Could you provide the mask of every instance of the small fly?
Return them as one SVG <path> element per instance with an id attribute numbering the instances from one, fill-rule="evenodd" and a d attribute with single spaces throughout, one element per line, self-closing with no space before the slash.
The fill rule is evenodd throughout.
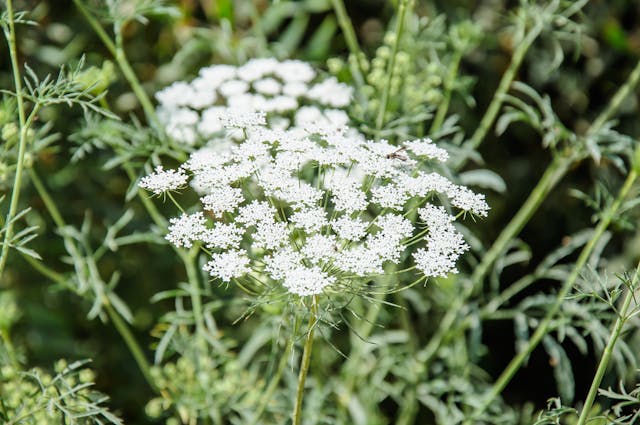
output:
<path id="1" fill-rule="evenodd" d="M 387 160 L 388 159 L 397 159 L 403 161 L 407 161 L 408 157 L 402 154 L 401 153 L 405 151 L 406 149 L 407 148 L 403 146 L 401 147 L 395 151 L 386 155 Z"/>

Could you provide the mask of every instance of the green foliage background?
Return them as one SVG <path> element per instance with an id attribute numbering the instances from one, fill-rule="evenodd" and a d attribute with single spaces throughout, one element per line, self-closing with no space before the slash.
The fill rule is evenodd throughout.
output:
<path id="1" fill-rule="evenodd" d="M 242 63 L 248 58 L 270 54 L 280 58 L 293 57 L 311 61 L 326 69 L 329 58 L 345 58 L 348 50 L 329 0 L 277 1 L 184 0 L 171 2 L 180 17 L 156 16 L 147 23 L 133 22 L 125 28 L 125 46 L 130 61 L 149 94 L 174 81 L 193 77 L 201 66 L 216 63 Z M 111 397 L 110 406 L 129 423 L 149 423 L 142 407 L 154 396 L 114 327 L 99 320 L 86 320 L 90 304 L 78 297 L 53 285 L 17 255 L 11 256 L 1 289 L 15 293 L 21 317 L 11 334 L 30 365 L 48 368 L 59 358 L 93 359 L 97 388 Z M 580 134 L 603 108 L 640 59 L 640 9 L 635 1 L 593 1 L 588 3 L 581 18 L 587 27 L 578 46 L 563 41 L 564 61 L 558 66 L 558 46 L 543 37 L 533 45 L 516 77 L 549 96 L 553 109 L 564 126 Z M 48 108 L 40 114 L 40 123 L 48 123 L 59 140 L 33 160 L 68 222 L 79 225 L 89 215 L 96 241 L 103 239 L 103 224 L 115 222 L 128 207 L 136 214 L 129 227 L 146 231 L 148 224 L 138 202 L 125 202 L 130 179 L 118 168 L 104 170 L 111 153 L 96 150 L 77 163 L 71 161 L 76 146 L 69 136 L 82 127 L 82 114 L 80 109 Z M 108 52 L 70 0 L 25 1 L 15 1 L 17 10 L 29 10 L 37 26 L 19 26 L 18 47 L 21 58 L 40 75 L 57 72 L 58 66 L 77 64 L 82 54 L 109 91 L 105 98 L 117 114 L 126 119 L 144 116 L 128 85 L 115 68 Z M 417 1 L 414 12 L 431 20 L 442 14 L 448 24 L 471 20 L 488 28 L 461 60 L 460 74 L 466 76 L 460 91 L 453 94 L 451 110 L 460 116 L 460 126 L 471 135 L 490 101 L 516 46 L 512 35 L 504 30 L 504 20 L 516 10 L 517 2 L 498 0 L 477 1 Z M 584 161 L 569 173 L 519 235 L 530 248 L 531 260 L 505 270 L 503 280 L 510 281 L 527 274 L 569 235 L 592 225 L 594 211 L 570 193 L 571 188 L 594 194 L 600 186 L 615 190 L 623 179 L 604 157 L 599 163 Z M 526 125 L 517 123 L 498 136 L 492 130 L 480 148 L 484 168 L 495 171 L 506 183 L 506 194 L 485 190 L 491 210 L 489 218 L 470 227 L 481 241 L 492 241 L 516 212 L 549 161 L 549 151 L 542 146 L 539 134 Z M 171 289 L 184 278 L 181 263 L 166 247 L 140 243 L 107 254 L 100 264 L 105 277 L 118 269 L 122 275 L 117 294 L 128 303 L 134 315 L 134 333 L 145 348 L 156 344 L 154 320 L 172 307 L 170 302 L 149 303 L 149 299 L 159 291 Z M 515 404 L 530 400 L 540 409 L 557 391 L 549 355 L 539 347 L 505 392 L 504 399 Z M 394 2 L 354 0 L 345 3 L 366 57 L 374 57 L 395 14 Z M 60 259 L 66 255 L 61 240 L 52 236 L 54 227 L 34 189 L 28 184 L 22 198 L 35 209 L 28 219 L 41 236 L 30 244 L 52 268 L 65 268 Z M 489 374 L 497 376 L 514 354 L 513 323 L 496 321 L 485 328 L 481 338 L 489 353 L 479 362 Z M 611 243 L 605 249 L 610 262 L 628 264 L 638 259 L 640 237 L 632 217 L 614 223 Z M 587 392 L 597 360 L 594 354 L 584 355 L 569 343 L 565 346 L 573 367 L 578 399 Z M 635 139 L 640 135 L 638 91 L 624 101 L 618 116 L 617 130 Z M 12 84 L 7 48 L 3 43 L 0 56 L 0 87 L 11 88 Z M 420 331 L 431 332 L 436 315 L 425 317 L 411 307 L 409 313 Z M 224 317 L 219 324 L 223 334 L 247 335 L 252 329 L 231 323 L 234 318 Z M 10 189 L 9 174 L 0 170 L 0 187 Z M 533 292 L 548 292 L 555 283 L 543 281 Z M 392 413 L 397 407 L 390 399 L 381 408 Z M 434 86 L 434 97 L 443 86 L 436 81 L 423 81 Z M 11 117 L 2 116 L 0 125 L 11 121 Z"/>

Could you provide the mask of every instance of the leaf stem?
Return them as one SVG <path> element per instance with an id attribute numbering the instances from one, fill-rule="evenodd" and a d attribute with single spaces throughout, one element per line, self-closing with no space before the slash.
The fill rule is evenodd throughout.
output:
<path id="1" fill-rule="evenodd" d="M 454 82 L 458 73 L 459 67 L 462 57 L 462 50 L 456 50 L 453 54 L 447 77 L 444 83 L 444 88 L 445 90 L 443 98 L 439 104 L 434 119 L 430 128 L 429 134 L 433 134 L 441 128 L 447 113 L 452 95 Z"/>
<path id="2" fill-rule="evenodd" d="M 637 177 L 636 169 L 632 169 L 629 173 L 615 200 L 605 212 L 602 219 L 598 224 L 590 240 L 581 252 L 577 261 L 571 273 L 559 291 L 555 301 L 548 311 L 523 349 L 514 357 L 494 384 L 480 405 L 475 410 L 471 419 L 477 418 L 503 390 L 528 357 L 547 333 L 553 319 L 560 308 L 566 296 L 577 280 L 582 269 L 588 260 L 593 250 L 619 209 L 630 190 Z"/>
<path id="3" fill-rule="evenodd" d="M 142 349 L 126 323 L 112 306 L 109 302 L 108 297 L 104 297 L 102 303 L 112 323 L 125 342 L 145 379 L 154 391 L 158 391 L 150 372 L 150 365 L 146 358 Z M 30 177 L 36 190 L 43 201 L 47 210 L 58 228 L 66 227 L 66 224 L 57 206 L 34 169 L 29 169 Z M 25 256 L 25 259 L 40 273 L 55 282 L 67 288 L 71 289 L 67 283 L 63 275 L 51 269 L 41 262 Z"/>
<path id="4" fill-rule="evenodd" d="M 388 65 L 386 74 L 387 80 L 384 87 L 376 120 L 376 131 L 379 133 L 384 124 L 384 119 L 388 103 L 393 75 L 395 67 L 396 58 L 399 47 L 402 34 L 404 29 L 405 17 L 408 9 L 413 6 L 413 0 L 400 0 L 398 9 L 394 44 L 393 42 L 392 50 Z"/>
<path id="5" fill-rule="evenodd" d="M 114 25 L 115 43 L 101 25 L 86 7 L 81 0 L 73 0 L 76 6 L 96 33 L 103 43 L 115 59 L 123 74 L 134 92 L 140 103 L 150 124 L 154 125 L 157 129 L 161 129 L 160 122 L 151 101 L 145 91 L 127 59 L 124 49 L 122 37 L 121 24 L 117 22 Z"/>
<path id="6" fill-rule="evenodd" d="M 497 89 L 488 108 L 480 122 L 478 127 L 467 144 L 470 148 L 475 149 L 481 144 L 495 120 L 500 108 L 504 102 L 505 96 L 518 71 L 527 52 L 533 43 L 543 30 L 544 24 L 544 20 L 537 20 L 536 24 L 529 30 L 524 38 L 513 53 L 511 61 L 507 69 L 504 73 Z"/>
<path id="7" fill-rule="evenodd" d="M 343 0 L 331 0 L 338 22 L 350 52 L 353 57 L 353 61 L 349 61 L 349 63 L 356 87 L 360 90 L 364 84 L 363 68 L 361 62 L 364 56 L 359 46 L 355 32 L 351 21 L 347 13 Z"/>
<path id="8" fill-rule="evenodd" d="M 309 326 L 304 346 L 297 386 L 296 399 L 293 415 L 293 425 L 300 425 L 302 420 L 302 406 L 305 383 L 310 363 L 313 344 L 313 340 L 315 329 L 318 319 L 318 300 L 316 295 L 312 296 L 311 312 L 309 322 Z"/>
<path id="9" fill-rule="evenodd" d="M 17 53 L 14 16 L 12 0 L 6 0 L 7 16 L 9 29 L 4 31 L 7 40 L 9 51 L 12 71 L 16 93 L 19 124 L 20 128 L 18 153 L 16 169 L 10 202 L 9 210 L 7 214 L 5 222 L 6 226 L 0 256 L 0 283 L 6 265 L 10 243 L 13 236 L 13 232 L 14 218 L 17 212 L 23 173 L 28 131 L 28 125 L 26 117 L 22 88 L 21 76 L 18 62 Z"/>
<path id="10" fill-rule="evenodd" d="M 627 292 L 620 310 L 611 335 L 603 352 L 597 369 L 578 421 L 576 425 L 585 425 L 589 418 L 594 401 L 613 352 L 614 347 L 628 319 L 627 313 L 637 287 L 640 270 L 640 262 L 637 267 L 631 283 L 628 288 Z"/>
<path id="11" fill-rule="evenodd" d="M 261 417 L 278 386 L 288 362 L 287 361 L 293 346 L 293 340 L 290 340 L 287 344 L 281 358 L 276 371 L 269 384 L 263 393 L 259 401 L 258 406 L 255 411 L 253 419 L 251 423 L 253 425 L 257 425 Z"/>

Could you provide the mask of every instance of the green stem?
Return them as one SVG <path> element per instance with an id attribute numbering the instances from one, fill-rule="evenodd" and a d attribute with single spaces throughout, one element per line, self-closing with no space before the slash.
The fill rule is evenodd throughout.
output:
<path id="1" fill-rule="evenodd" d="M 17 371 L 20 370 L 18 361 L 15 353 L 15 349 L 9 335 L 9 329 L 0 329 L 0 336 L 4 344 L 6 352 L 12 367 Z"/>
<path id="2" fill-rule="evenodd" d="M 509 66 L 503 75 L 491 102 L 478 127 L 467 144 L 470 148 L 475 149 L 481 144 L 490 128 L 491 128 L 504 101 L 506 94 L 518 71 L 527 52 L 544 27 L 544 21 L 538 20 L 535 25 L 531 28 L 522 41 L 517 47 L 513 54 L 511 62 Z"/>
<path id="3" fill-rule="evenodd" d="M 570 155 L 555 157 L 525 202 L 503 230 L 482 259 L 481 263 L 475 268 L 471 278 L 471 283 L 464 288 L 460 296 L 456 297 L 441 321 L 438 329 L 427 345 L 420 354 L 420 361 L 429 363 L 447 336 L 452 332 L 454 323 L 469 297 L 477 290 L 495 260 L 501 255 L 508 244 L 520 231 L 526 224 L 553 188 L 565 174 L 575 158 Z"/>
<path id="4" fill-rule="evenodd" d="M 21 76 L 18 63 L 16 41 L 14 15 L 12 0 L 6 0 L 7 16 L 9 29 L 4 31 L 8 45 L 16 95 L 19 122 L 20 128 L 18 153 L 16 171 L 13 184 L 9 210 L 6 217 L 6 227 L 0 257 L 0 283 L 6 265 L 10 243 L 13 236 L 13 219 L 17 212 L 24 167 L 24 158 L 26 150 L 28 128 L 22 89 Z"/>
<path id="5" fill-rule="evenodd" d="M 636 269 L 635 273 L 624 300 L 608 342 L 603 352 L 596 372 L 582 410 L 578 421 L 576 425 L 585 425 L 588 421 L 594 401 L 613 352 L 614 347 L 628 318 L 627 313 L 632 300 L 634 299 L 634 293 L 637 287 L 639 272 L 640 274 L 640 262 Z"/>
<path id="6" fill-rule="evenodd" d="M 148 121 L 159 129 L 161 129 L 160 122 L 151 101 L 146 93 L 127 59 L 123 46 L 121 27 L 119 23 L 114 24 L 116 42 L 113 41 L 101 25 L 85 6 L 81 0 L 73 0 L 76 6 L 85 18 L 117 62 L 122 72 L 142 106 Z"/>
<path id="7" fill-rule="evenodd" d="M 363 68 L 361 62 L 364 56 L 359 46 L 355 32 L 351 21 L 346 11 L 344 4 L 342 0 L 331 0 L 338 22 L 350 52 L 354 59 L 354 61 L 349 61 L 352 75 L 357 88 L 361 89 L 364 84 Z"/>
<path id="8" fill-rule="evenodd" d="M 624 85 L 620 87 L 614 95 L 604 111 L 600 114 L 592 124 L 589 130 L 588 135 L 594 134 L 601 129 L 604 124 L 614 115 L 624 100 L 634 89 L 637 85 L 640 79 L 640 60 L 632 71 Z"/>
<path id="9" fill-rule="evenodd" d="M 302 420 L 302 407 L 305 383 L 310 363 L 313 344 L 313 339 L 318 317 L 318 301 L 317 296 L 314 295 L 312 299 L 311 312 L 309 320 L 309 326 L 302 356 L 297 388 L 295 405 L 293 413 L 293 425 L 300 425 Z"/>
<path id="10" fill-rule="evenodd" d="M 204 320 L 201 297 L 198 273 L 196 266 L 196 262 L 198 257 L 199 249 L 197 246 L 193 246 L 190 251 L 186 252 L 182 250 L 177 250 L 177 251 L 185 265 L 188 281 L 191 287 L 190 295 L 192 304 L 196 327 L 197 331 L 202 335 L 205 329 L 204 326 Z"/>
<path id="11" fill-rule="evenodd" d="M 614 217 L 631 188 L 637 177 L 636 169 L 632 169 L 629 173 L 615 200 L 606 211 L 602 219 L 598 224 L 593 235 L 581 252 L 577 261 L 571 273 L 559 291 L 555 301 L 544 317 L 527 343 L 526 347 L 519 352 L 511 361 L 492 387 L 488 394 L 473 414 L 472 419 L 483 413 L 495 398 L 501 393 L 512 378 L 547 333 L 554 318 L 561 306 L 566 296 L 573 286 L 578 278 L 582 269 L 588 260 L 593 250 Z"/>
<path id="12" fill-rule="evenodd" d="M 143 375 L 153 390 L 158 392 L 150 372 L 150 366 L 146 358 L 142 349 L 130 330 L 127 324 L 110 304 L 106 296 L 102 303 L 110 319 L 125 342 L 139 367 Z M 67 226 L 57 206 L 34 169 L 29 169 L 30 177 L 39 195 L 43 201 L 49 213 L 57 227 L 61 228 Z M 69 287 L 63 275 L 54 271 L 41 262 L 40 262 L 25 255 L 25 259 L 40 273 L 55 282 L 69 289 Z"/>
<path id="13" fill-rule="evenodd" d="M 43 202 L 46 208 L 53 220 L 57 227 L 61 228 L 67 226 L 60 212 L 45 186 L 44 185 L 37 172 L 33 168 L 29 168 L 29 176 L 31 181 Z"/>
<path id="14" fill-rule="evenodd" d="M 150 373 L 150 365 L 146 358 L 142 349 L 133 335 L 126 322 L 120 316 L 117 312 L 109 303 L 107 298 L 104 299 L 103 305 L 112 323 L 125 342 L 145 379 L 154 391 L 159 392 Z M 24 255 L 23 258 L 30 263 L 33 268 L 41 274 L 56 283 L 77 293 L 73 287 L 70 287 L 63 275 L 50 268 L 41 262 L 36 260 L 31 257 Z"/>
<path id="15" fill-rule="evenodd" d="M 453 90 L 453 86 L 457 75 L 462 57 L 462 50 L 458 50 L 454 52 L 448 74 L 444 84 L 444 89 L 445 89 L 443 98 L 438 106 L 435 116 L 430 129 L 429 134 L 432 134 L 436 132 L 440 129 L 445 118 L 448 110 Z"/>
<path id="16" fill-rule="evenodd" d="M 475 268 L 471 278 L 474 291 L 487 274 L 495 261 L 504 251 L 509 243 L 523 228 L 546 198 L 550 192 L 566 173 L 571 165 L 577 158 L 574 154 L 566 156 L 556 156 L 549 165 L 541 178 L 525 202 L 503 230 L 487 252 L 483 257 L 479 265 Z"/>
<path id="17" fill-rule="evenodd" d="M 293 347 L 293 338 L 287 344 L 281 358 L 276 371 L 269 384 L 263 393 L 259 401 L 258 406 L 255 411 L 252 423 L 252 425 L 257 425 L 260 419 L 278 386 L 288 362 L 288 357 Z"/>
<path id="18" fill-rule="evenodd" d="M 105 298 L 104 307 L 112 323 L 125 342 L 136 362 L 146 381 L 154 391 L 158 393 L 159 391 L 151 374 L 151 370 L 150 365 L 142 349 L 125 321 L 121 317 L 108 301 L 109 300 Z"/>
<path id="19" fill-rule="evenodd" d="M 401 38 L 403 31 L 407 9 L 411 8 L 413 4 L 413 0 L 400 0 L 397 17 L 395 34 L 395 38 L 391 54 L 387 68 L 387 80 L 384 86 L 376 121 L 376 131 L 379 132 L 382 128 L 384 124 L 384 119 L 388 103 L 391 85 L 395 66 L 396 58 L 400 43 Z"/>

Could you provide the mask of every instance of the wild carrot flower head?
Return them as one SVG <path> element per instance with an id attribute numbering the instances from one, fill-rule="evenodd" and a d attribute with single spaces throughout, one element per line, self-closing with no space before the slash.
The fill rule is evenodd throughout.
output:
<path id="1" fill-rule="evenodd" d="M 202 195 L 196 212 L 172 219 L 167 239 L 180 248 L 197 244 L 207 251 L 210 257 L 204 268 L 213 278 L 223 282 L 237 281 L 259 293 L 284 291 L 301 296 L 350 291 L 355 292 L 372 276 L 385 273 L 385 266 L 409 260 L 419 275 L 430 277 L 456 272 L 456 260 L 468 248 L 462 236 L 454 227 L 455 217 L 442 207 L 430 203 L 435 198 L 447 198 L 454 209 L 484 217 L 488 210 L 484 197 L 434 172 L 425 171 L 431 162 L 445 160 L 448 154 L 427 139 L 410 141 L 399 147 L 384 141 L 369 141 L 351 135 L 347 130 L 332 129 L 322 131 L 299 128 L 278 131 L 260 124 L 244 127 L 245 139 L 226 152 L 216 153 L 203 150 L 194 153 L 177 173 L 186 172 Z M 418 213 L 416 222 L 410 221 L 413 209 Z"/>
<path id="2" fill-rule="evenodd" d="M 178 81 L 155 94 L 159 104 L 158 113 L 165 125 L 165 132 L 176 141 L 190 145 L 203 145 L 219 136 L 225 129 L 224 117 L 232 110 L 234 116 L 259 111 L 266 113 L 269 124 L 275 128 L 287 128 L 295 126 L 304 126 L 313 122 L 324 127 L 339 127 L 348 124 L 348 116 L 342 109 L 349 105 L 352 97 L 352 88 L 339 82 L 333 77 L 322 79 L 309 64 L 298 60 L 278 61 L 272 58 L 251 59 L 242 66 L 215 65 L 201 69 L 198 76 L 190 82 Z"/>

